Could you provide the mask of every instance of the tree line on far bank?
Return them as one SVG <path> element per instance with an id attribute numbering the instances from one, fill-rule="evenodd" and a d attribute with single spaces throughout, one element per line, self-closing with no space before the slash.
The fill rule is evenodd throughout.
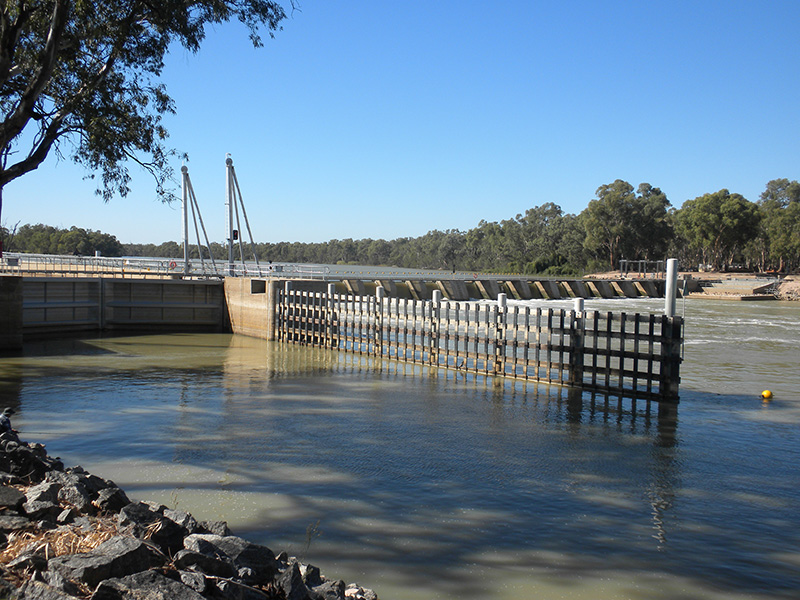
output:
<path id="1" fill-rule="evenodd" d="M 618 268 L 620 259 L 654 261 L 677 256 L 682 269 L 694 269 L 701 265 L 717 271 L 735 267 L 761 271 L 795 272 L 800 268 L 800 183 L 786 179 L 771 180 L 756 203 L 725 189 L 686 201 L 681 208 L 675 209 L 661 190 L 644 182 L 635 189 L 629 182 L 618 180 L 597 189 L 596 196 L 580 214 L 565 214 L 559 205 L 547 203 L 500 222 L 481 222 L 470 230 L 434 230 L 416 238 L 339 240 L 316 243 L 283 242 L 255 244 L 255 248 L 247 248 L 247 260 L 254 254 L 262 261 L 309 263 L 383 265 L 410 268 L 430 268 L 559 275 Z M 182 246 L 172 241 L 159 244 L 122 244 L 109 234 L 74 227 L 66 230 L 39 224 L 22 226 L 11 231 L 0 228 L 5 250 L 30 253 L 123 256 L 182 257 Z M 210 244 L 215 259 L 227 259 L 227 248 L 221 243 Z M 198 257 L 197 247 L 191 247 L 191 256 Z"/>

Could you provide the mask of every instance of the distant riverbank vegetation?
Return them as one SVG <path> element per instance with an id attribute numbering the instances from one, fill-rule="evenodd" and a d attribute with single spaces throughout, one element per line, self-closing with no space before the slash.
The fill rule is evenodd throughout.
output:
<path id="1" fill-rule="evenodd" d="M 500 222 L 482 221 L 470 230 L 433 230 L 420 237 L 393 239 L 336 239 L 321 243 L 263 242 L 248 250 L 262 261 L 308 263 L 382 265 L 397 267 L 561 275 L 615 269 L 621 259 L 654 261 L 677 256 L 683 269 L 695 269 L 701 264 L 715 270 L 742 268 L 755 271 L 795 272 L 800 268 L 800 183 L 786 179 L 771 180 L 756 203 L 725 189 L 689 200 L 676 210 L 661 190 L 644 182 L 635 189 L 629 182 L 618 180 L 597 189 L 596 196 L 579 215 L 567 214 L 556 203 L 547 203 Z M 122 244 L 109 234 L 72 227 L 67 230 L 39 224 L 0 230 L 5 250 L 30 253 L 118 256 L 182 257 L 182 246 L 172 241 L 159 244 Z M 211 251 L 218 259 L 227 259 L 226 245 L 212 242 Z"/>

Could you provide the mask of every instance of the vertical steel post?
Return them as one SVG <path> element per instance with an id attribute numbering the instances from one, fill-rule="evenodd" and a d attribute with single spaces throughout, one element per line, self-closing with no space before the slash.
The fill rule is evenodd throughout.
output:
<path id="1" fill-rule="evenodd" d="M 375 301 L 376 303 L 375 323 L 374 340 L 374 345 L 375 353 L 378 357 L 383 355 L 383 331 L 384 327 L 383 312 L 384 300 L 386 296 L 385 289 L 382 285 L 376 287 Z"/>
<path id="2" fill-rule="evenodd" d="M 583 383 L 584 369 L 584 347 L 585 343 L 584 320 L 584 298 L 575 298 L 573 304 L 573 309 L 570 334 L 569 367 L 568 382 L 574 386 L 581 386 Z"/>
<path id="3" fill-rule="evenodd" d="M 232 159 L 229 154 L 226 159 L 226 205 L 227 209 L 226 213 L 227 233 L 228 255 L 228 272 L 230 276 L 234 276 L 234 265 L 233 230 L 234 226 L 233 221 L 233 216 L 234 200 L 232 175 L 233 163 Z"/>
<path id="4" fill-rule="evenodd" d="M 497 305 L 495 317 L 495 352 L 493 368 L 493 374 L 498 375 L 504 374 L 505 368 L 505 355 L 506 351 L 505 346 L 506 339 L 505 338 L 506 313 L 507 309 L 507 294 L 499 293 L 497 299 Z"/>
<path id="5" fill-rule="evenodd" d="M 667 275 L 665 291 L 665 316 L 674 318 L 676 309 L 677 287 L 677 280 L 678 266 L 677 259 L 667 259 Z"/>
<path id="6" fill-rule="evenodd" d="M 182 179 L 182 215 L 183 227 L 182 236 L 184 260 L 184 275 L 189 275 L 188 228 L 188 204 L 189 200 L 188 167 L 184 165 L 181 167 Z"/>

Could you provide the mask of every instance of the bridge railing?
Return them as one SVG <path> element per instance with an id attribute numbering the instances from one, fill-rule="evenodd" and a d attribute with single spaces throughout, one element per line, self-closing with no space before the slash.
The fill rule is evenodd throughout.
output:
<path id="1" fill-rule="evenodd" d="M 153 277 L 174 278 L 184 277 L 195 278 L 223 278 L 227 276 L 266 277 L 278 276 L 282 277 L 326 280 L 330 272 L 328 267 L 317 265 L 306 265 L 283 263 L 270 264 L 240 263 L 229 264 L 224 261 L 194 258 L 190 260 L 187 268 L 182 259 L 171 258 L 115 257 L 97 257 L 62 255 L 52 255 L 5 252 L 0 260 L 0 273 L 51 276 Z"/>

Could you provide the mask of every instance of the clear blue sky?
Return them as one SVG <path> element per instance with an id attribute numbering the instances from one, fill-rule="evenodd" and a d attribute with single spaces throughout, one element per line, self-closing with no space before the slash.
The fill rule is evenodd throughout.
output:
<path id="1" fill-rule="evenodd" d="M 172 146 L 189 153 L 189 170 L 212 241 L 225 240 L 225 156 L 232 155 L 256 241 L 323 241 L 335 238 L 393 238 L 420 235 L 432 229 L 470 229 L 481 220 L 500 221 L 550 201 L 572 214 L 584 209 L 599 186 L 619 179 L 661 187 L 673 205 L 725 187 L 755 202 L 771 178 L 800 179 L 800 1 L 618 2 L 508 0 L 504 2 L 331 0 L 300 0 L 301 8 L 262 49 L 253 49 L 241 25 L 233 24 L 211 30 L 199 55 L 173 50 L 164 77 L 179 112 L 168 120 Z M 62 227 L 77 226 L 112 233 L 122 242 L 180 241 L 180 205 L 164 206 L 155 200 L 151 181 L 137 174 L 131 196 L 104 204 L 72 162 L 51 157 L 41 169 L 7 186 L 4 197 L 3 224 L 41 222 Z"/>

